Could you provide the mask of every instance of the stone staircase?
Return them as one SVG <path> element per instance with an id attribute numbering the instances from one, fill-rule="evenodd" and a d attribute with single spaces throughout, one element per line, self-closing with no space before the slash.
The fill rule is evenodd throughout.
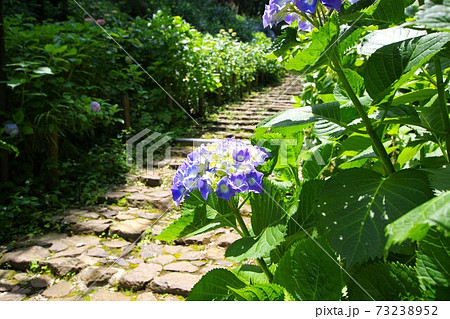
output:
<path id="1" fill-rule="evenodd" d="M 170 243 L 161 242 L 152 238 L 181 215 L 172 203 L 170 189 L 175 170 L 193 148 L 208 140 L 227 137 L 249 138 L 257 123 L 267 117 L 291 106 L 290 94 L 298 94 L 298 88 L 289 87 L 294 81 L 293 77 L 287 77 L 280 85 L 252 95 L 238 105 L 229 106 L 211 121 L 200 139 L 182 139 L 178 141 L 180 146 L 172 149 L 173 159 L 157 166 L 152 174 L 128 174 L 126 185 L 119 185 L 99 198 L 98 204 L 89 207 L 70 209 L 54 218 L 69 229 L 69 233 L 55 233 L 29 237 L 0 247 L 0 301 L 31 300 L 92 300 L 127 301 L 183 300 L 202 275 L 215 268 L 229 268 L 235 265 L 225 258 L 225 249 L 241 236 L 231 229 L 220 229 L 204 234 Z M 244 217 L 245 222 L 250 224 L 249 217 Z M 248 214 L 251 208 L 244 206 Z"/>

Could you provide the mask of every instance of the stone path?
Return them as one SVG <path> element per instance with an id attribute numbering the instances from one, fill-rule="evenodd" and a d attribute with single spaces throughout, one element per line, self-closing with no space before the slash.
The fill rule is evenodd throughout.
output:
<path id="1" fill-rule="evenodd" d="M 215 268 L 231 268 L 234 264 L 224 258 L 226 248 L 240 237 L 234 230 L 222 229 L 171 243 L 160 242 L 151 238 L 179 217 L 179 212 L 173 205 L 169 189 L 177 165 L 183 161 L 187 153 L 191 151 L 187 146 L 175 150 L 178 157 L 166 165 L 155 170 L 155 174 L 127 175 L 127 185 L 119 185 L 101 197 L 98 205 L 80 209 L 70 209 L 54 218 L 71 228 L 69 234 L 50 233 L 43 236 L 33 236 L 0 247 L 0 301 L 33 300 L 55 300 L 130 301 L 183 300 L 202 275 Z M 218 137 L 235 136 L 239 138 L 249 137 L 257 121 L 291 105 L 290 94 L 298 93 L 289 88 L 292 78 L 288 77 L 281 85 L 252 95 L 239 105 L 229 107 L 211 122 L 209 135 L 205 133 L 203 137 Z M 248 216 L 245 221 L 250 224 Z"/>

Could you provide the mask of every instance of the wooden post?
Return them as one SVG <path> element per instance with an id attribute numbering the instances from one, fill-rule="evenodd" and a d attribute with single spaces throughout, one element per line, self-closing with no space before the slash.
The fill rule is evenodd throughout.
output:
<path id="1" fill-rule="evenodd" d="M 205 105 L 205 101 L 204 94 L 203 92 L 200 96 L 199 101 L 198 108 L 199 106 L 199 116 L 202 117 L 206 114 Z"/>
<path id="2" fill-rule="evenodd" d="M 124 122 L 125 130 L 129 130 L 131 126 L 130 109 L 129 97 L 127 93 L 124 93 L 121 98 L 121 102 L 124 112 Z"/>
<path id="3" fill-rule="evenodd" d="M 234 101 L 236 94 L 235 96 L 236 88 L 236 75 L 234 74 L 233 73 L 231 81 L 231 86 L 233 99 Z"/>
<path id="4" fill-rule="evenodd" d="M 220 106 L 222 105 L 222 87 L 219 87 L 217 91 L 217 105 Z"/>
<path id="5" fill-rule="evenodd" d="M 4 67 L 6 62 L 6 54 L 4 32 L 4 28 L 3 5 L 3 0 L 0 0 L 0 111 L 7 113 L 6 100 L 6 75 L 4 71 Z M 1 152 L 1 181 L 5 182 L 9 180 L 9 155 L 6 150 Z"/>
<path id="6" fill-rule="evenodd" d="M 48 165 L 49 169 L 49 188 L 54 189 L 59 183 L 59 167 L 58 169 L 59 161 L 59 147 L 58 143 L 59 143 L 58 131 L 55 125 L 55 127 L 51 133 L 50 139 L 48 147 L 49 159 Z"/>

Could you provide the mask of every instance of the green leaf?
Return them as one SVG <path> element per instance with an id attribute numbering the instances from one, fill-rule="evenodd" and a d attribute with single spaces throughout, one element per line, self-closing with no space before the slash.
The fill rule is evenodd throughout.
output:
<path id="1" fill-rule="evenodd" d="M 408 162 L 414 158 L 420 150 L 424 147 L 427 142 L 428 141 L 424 141 L 418 140 L 410 143 L 401 151 L 398 157 L 397 162 L 399 163 L 400 167 L 402 167 Z"/>
<path id="2" fill-rule="evenodd" d="M 239 239 L 230 245 L 225 253 L 225 257 L 236 262 L 241 262 L 250 259 L 255 259 L 269 256 L 270 252 L 283 242 L 286 229 L 286 225 L 279 224 L 279 225 L 267 227 L 259 236 L 253 237 L 246 237 Z"/>
<path id="3" fill-rule="evenodd" d="M 447 44 L 450 40 L 450 33 L 434 33 L 425 36 L 409 39 L 399 42 L 387 45 L 377 50 L 367 61 L 363 75 L 367 92 L 374 100 L 373 104 L 377 104 L 385 101 L 394 94 L 396 90 L 409 80 L 412 75 Z"/>
<path id="4" fill-rule="evenodd" d="M 290 49 L 299 44 L 297 40 L 297 30 L 296 30 L 292 28 L 286 28 L 282 33 L 282 34 L 275 39 L 270 50 L 271 53 L 267 57 L 275 59 L 283 55 Z"/>
<path id="5" fill-rule="evenodd" d="M 350 69 L 343 69 L 343 71 L 349 83 L 352 88 L 354 93 L 359 97 L 363 96 L 365 91 L 364 80 L 359 74 L 354 71 Z M 347 93 L 342 87 L 342 83 L 339 83 L 338 89 L 340 94 L 346 97 L 347 100 L 351 100 Z"/>
<path id="6" fill-rule="evenodd" d="M 260 267 L 256 265 L 246 264 L 242 264 L 235 268 L 230 270 L 238 276 L 238 277 L 243 279 L 251 284 L 262 284 L 269 283 L 268 278 Z"/>
<path id="7" fill-rule="evenodd" d="M 341 157 L 346 156 L 354 156 L 370 147 L 371 147 L 372 143 L 370 138 L 369 136 L 365 134 L 353 133 L 353 134 L 349 136 L 346 140 L 343 141 L 340 148 L 340 152 L 339 156 Z"/>
<path id="8" fill-rule="evenodd" d="M 392 244 L 400 243 L 409 239 L 413 241 L 419 241 L 423 239 L 431 227 L 436 227 L 449 235 L 450 227 L 450 190 L 441 195 L 432 199 L 413 209 L 386 227 L 386 235 L 388 238 L 386 245 L 386 251 L 390 248 Z"/>
<path id="9" fill-rule="evenodd" d="M 430 29 L 438 31 L 450 31 L 450 5 L 448 4 L 438 5 L 429 3 L 429 4 L 421 7 L 415 16 L 415 21 L 410 22 L 405 25 L 409 26 L 413 25 L 417 26 L 418 25 L 423 26 L 427 29 Z"/>
<path id="10" fill-rule="evenodd" d="M 25 115 L 22 109 L 20 109 L 13 115 L 13 119 L 16 124 L 20 124 L 24 121 Z"/>
<path id="11" fill-rule="evenodd" d="M 284 287 L 295 300 L 306 300 L 310 301 L 323 300 L 340 300 L 343 284 L 341 276 L 341 269 L 337 261 L 335 253 L 331 248 L 328 243 L 323 240 L 314 240 L 310 238 L 292 246 L 280 261 L 274 276 L 274 283 L 278 284 Z"/>
<path id="12" fill-rule="evenodd" d="M 217 301 L 234 300 L 236 296 L 230 288 L 237 289 L 245 288 L 247 284 L 230 271 L 225 269 L 213 269 L 201 278 L 199 282 L 193 287 L 186 301 Z"/>
<path id="13" fill-rule="evenodd" d="M 50 68 L 48 67 L 41 67 L 32 71 L 35 72 L 33 73 L 40 75 L 52 75 L 54 74 Z"/>
<path id="14" fill-rule="evenodd" d="M 231 227 L 235 227 L 235 220 L 228 204 L 225 200 L 217 198 L 216 193 L 211 193 L 206 202 L 201 197 L 198 191 L 197 191 L 193 193 L 192 192 L 190 197 L 184 201 L 181 213 L 181 217 L 175 221 L 162 231 L 159 235 L 155 236 L 155 239 L 165 241 L 170 241 L 185 237 L 189 237 L 210 231 L 218 228 L 227 226 Z"/>
<path id="15" fill-rule="evenodd" d="M 328 46 L 333 42 L 335 38 L 338 34 L 339 30 L 336 19 L 336 16 L 333 16 L 325 25 L 318 30 L 316 29 L 313 30 L 312 39 L 311 43 L 306 49 L 302 50 L 292 59 L 286 63 L 285 68 L 288 70 L 294 70 L 300 72 L 305 70 L 312 71 L 311 67 L 315 65 L 328 49 Z"/>
<path id="16" fill-rule="evenodd" d="M 403 104 L 411 103 L 413 102 L 427 100 L 432 97 L 438 94 L 437 90 L 433 89 L 423 89 L 421 90 L 417 90 L 404 94 L 395 97 L 391 105 L 393 106 L 397 106 Z"/>
<path id="17" fill-rule="evenodd" d="M 400 300 L 414 296 L 421 297 L 421 293 L 418 279 L 416 275 L 415 269 L 406 265 L 398 263 L 380 263 L 367 264 L 361 267 L 351 275 L 359 285 L 350 279 L 348 282 L 348 295 L 350 300 L 355 301 L 360 301 L 364 300 L 371 301 L 374 299 L 377 301 Z"/>
<path id="18" fill-rule="evenodd" d="M 281 222 L 286 215 L 283 208 L 277 199 L 281 198 L 281 194 L 273 183 L 268 179 L 263 179 L 263 193 L 259 194 L 252 193 L 250 197 L 250 204 L 252 208 L 251 224 L 253 232 L 256 236 L 261 234 L 266 227 L 275 225 Z"/>
<path id="19" fill-rule="evenodd" d="M 445 167 L 447 168 L 431 169 L 422 169 L 429 175 L 430 183 L 431 187 L 433 188 L 435 193 L 439 194 L 443 192 L 448 191 L 450 190 L 450 167 Z"/>
<path id="20" fill-rule="evenodd" d="M 404 11 L 406 6 L 406 1 L 380 0 L 376 8 L 371 17 L 374 20 L 379 23 L 393 24 L 397 24 L 405 20 L 405 15 Z"/>
<path id="21" fill-rule="evenodd" d="M 319 223 L 320 231 L 324 232 L 333 247 L 345 260 L 348 267 L 371 258 L 382 257 L 386 241 L 384 230 L 387 224 L 395 220 L 407 212 L 431 198 L 432 193 L 424 173 L 416 170 L 404 170 L 393 174 L 386 178 L 371 170 L 358 168 L 344 171 L 330 178 L 323 187 L 317 207 L 319 214 Z"/>
<path id="22" fill-rule="evenodd" d="M 242 301 L 285 301 L 287 298 L 284 288 L 280 286 L 273 284 L 261 284 L 252 286 L 240 289 L 236 289 L 230 288 L 236 296 L 236 299 Z"/>
<path id="23" fill-rule="evenodd" d="M 329 166 L 333 157 L 333 153 L 334 143 L 330 142 L 313 147 L 306 152 L 307 156 L 305 160 L 302 165 L 302 175 L 305 180 L 312 180 L 320 177 L 323 173 Z"/>
<path id="24" fill-rule="evenodd" d="M 359 50 L 360 53 L 366 55 L 371 55 L 379 49 L 387 45 L 398 42 L 413 38 L 420 36 L 426 35 L 426 32 L 396 26 L 391 28 L 376 30 L 370 33 L 364 38 L 364 42 Z"/>
<path id="25" fill-rule="evenodd" d="M 306 126 L 323 118 L 327 119 L 331 119 L 340 120 L 341 117 L 340 112 L 340 106 L 339 102 L 331 102 L 333 103 L 328 103 L 316 105 L 309 107 L 304 107 L 289 109 L 278 114 L 270 119 L 269 121 L 260 123 L 259 125 L 265 127 L 272 127 L 276 128 L 280 127 L 301 126 Z"/>
<path id="26" fill-rule="evenodd" d="M 450 237 L 446 237 L 441 233 L 432 229 L 423 240 L 418 243 L 418 251 L 416 261 L 417 274 L 423 288 L 428 288 L 431 286 L 450 287 Z"/>
<path id="27" fill-rule="evenodd" d="M 290 218 L 288 224 L 288 234 L 291 235 L 303 230 L 301 228 L 305 229 L 311 226 L 313 226 L 317 216 L 315 209 L 318 198 L 324 184 L 324 180 L 311 180 L 303 183 L 301 191 L 299 197 L 299 201 L 297 210 Z"/>

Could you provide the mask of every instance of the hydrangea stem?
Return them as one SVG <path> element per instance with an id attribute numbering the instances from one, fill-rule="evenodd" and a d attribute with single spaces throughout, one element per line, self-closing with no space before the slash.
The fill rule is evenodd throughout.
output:
<path id="1" fill-rule="evenodd" d="M 234 215 L 245 237 L 251 237 L 250 233 L 239 211 L 234 205 L 231 200 L 230 202 L 229 200 L 229 204 Z M 273 282 L 273 275 L 265 262 L 262 258 L 257 258 L 256 260 L 258 264 L 265 274 L 271 284 L 272 280 Z"/>
<path id="2" fill-rule="evenodd" d="M 450 161 L 450 126 L 449 115 L 446 100 L 446 94 L 444 86 L 443 78 L 442 73 L 442 69 L 439 54 L 434 57 L 435 70 L 436 72 L 437 85 L 439 102 L 439 105 L 443 122 L 446 145 L 447 157 L 447 161 Z"/>
<path id="3" fill-rule="evenodd" d="M 331 53 L 330 57 L 334 67 L 334 69 L 342 83 L 344 88 L 354 105 L 366 128 L 367 133 L 371 139 L 376 152 L 384 166 L 386 170 L 389 175 L 394 173 L 395 169 L 383 145 L 372 124 L 361 103 L 352 88 L 344 72 L 343 72 L 338 53 L 334 50 L 335 51 Z"/>

